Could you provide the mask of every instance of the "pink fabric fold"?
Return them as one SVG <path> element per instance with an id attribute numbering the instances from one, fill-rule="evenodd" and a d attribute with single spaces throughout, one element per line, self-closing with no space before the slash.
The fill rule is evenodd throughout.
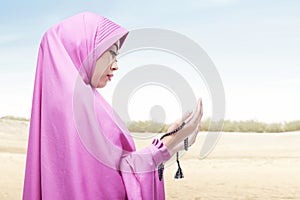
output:
<path id="1" fill-rule="evenodd" d="M 50 28 L 43 36 L 39 49 L 33 95 L 27 156 L 23 195 L 23 200 L 59 200 L 63 199 L 82 200 L 107 199 L 152 199 L 165 199 L 164 182 L 158 180 L 157 168 L 160 163 L 170 159 L 170 154 L 162 142 L 156 139 L 147 147 L 137 152 L 133 140 L 123 121 L 96 89 L 91 87 L 90 82 L 96 60 L 119 39 L 122 46 L 127 35 L 128 31 L 110 20 L 93 13 L 85 12 L 71 17 Z"/>

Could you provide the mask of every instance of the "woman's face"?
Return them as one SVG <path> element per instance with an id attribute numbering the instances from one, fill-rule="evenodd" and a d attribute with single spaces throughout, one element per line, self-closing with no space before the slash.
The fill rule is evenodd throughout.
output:
<path id="1" fill-rule="evenodd" d="M 113 45 L 106 51 L 100 56 L 96 62 L 95 68 L 91 81 L 91 85 L 96 88 L 102 88 L 106 86 L 107 82 L 112 80 L 113 75 L 113 71 L 117 70 L 118 68 L 116 61 L 116 56 L 118 53 L 119 45 L 119 41 Z"/>

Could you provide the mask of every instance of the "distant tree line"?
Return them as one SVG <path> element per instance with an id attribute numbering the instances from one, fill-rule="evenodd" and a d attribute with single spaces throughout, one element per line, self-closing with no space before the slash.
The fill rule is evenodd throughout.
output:
<path id="1" fill-rule="evenodd" d="M 287 132 L 296 131 L 300 131 L 300 120 L 292 121 L 288 122 L 274 123 L 266 123 L 254 120 L 234 121 L 229 120 L 225 120 L 222 127 L 223 127 L 221 131 L 226 132 L 251 132 L 266 133 Z M 130 132 L 145 132 L 162 133 L 166 132 L 168 128 L 171 124 L 160 123 L 154 121 L 149 120 L 145 121 L 132 121 L 127 123 L 127 126 Z M 217 131 L 215 127 L 220 127 L 220 122 L 214 122 L 210 119 L 206 119 L 201 121 L 201 131 Z M 30 119 L 22 117 L 9 116 L 5 116 L 0 118 L 0 119 L 4 119 L 24 121 L 30 121 Z"/>
<path id="2" fill-rule="evenodd" d="M 247 132 L 268 133 L 287 132 L 296 131 L 300 131 L 300 120 L 288 122 L 276 123 L 266 123 L 253 120 L 237 121 L 225 120 L 221 131 L 226 132 Z M 133 132 L 158 132 L 156 133 L 166 132 L 168 128 L 171 124 L 164 124 L 152 121 L 134 121 L 127 123 L 128 129 Z M 206 119 L 201 122 L 201 131 L 219 131 L 214 127 L 222 127 L 217 125 L 223 122 L 212 122 L 211 119 Z"/>

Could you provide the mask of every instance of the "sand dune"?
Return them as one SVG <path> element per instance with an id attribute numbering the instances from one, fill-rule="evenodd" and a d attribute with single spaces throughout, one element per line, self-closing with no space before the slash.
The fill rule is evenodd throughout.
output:
<path id="1" fill-rule="evenodd" d="M 185 178 L 176 180 L 173 177 L 177 168 L 174 158 L 166 164 L 165 175 L 165 182 L 167 199 L 194 200 L 200 200 L 238 199 L 236 200 L 259 199 L 265 200 L 272 199 L 300 199 L 300 132 L 292 133 L 269 134 L 243 133 L 223 133 L 215 148 L 210 155 L 203 159 L 198 158 L 205 137 L 207 133 L 201 133 L 197 139 L 196 144 L 187 152 L 182 155 L 180 159 Z M 28 122 L 0 119 L 0 200 L 8 200 L 21 199 L 25 166 L 26 152 L 28 132 Z M 138 149 L 142 148 L 150 144 L 151 138 L 143 140 L 136 138 L 136 144 Z"/>

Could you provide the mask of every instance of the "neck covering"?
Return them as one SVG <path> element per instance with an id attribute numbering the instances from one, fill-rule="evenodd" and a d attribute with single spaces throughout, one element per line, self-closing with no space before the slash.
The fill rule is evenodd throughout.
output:
<path id="1" fill-rule="evenodd" d="M 161 141 L 156 138 L 148 147 L 136 152 L 133 140 L 127 128 L 119 116 L 97 90 L 90 84 L 96 61 L 110 46 L 119 41 L 121 48 L 128 33 L 126 29 L 107 19 L 94 13 L 84 12 L 66 19 L 49 29 L 43 36 L 39 49 L 33 95 L 24 185 L 23 194 L 23 200 L 53 199 L 58 200 L 64 199 L 81 200 L 106 199 L 165 199 L 164 182 L 158 180 L 157 166 L 171 158 L 167 149 Z"/>

